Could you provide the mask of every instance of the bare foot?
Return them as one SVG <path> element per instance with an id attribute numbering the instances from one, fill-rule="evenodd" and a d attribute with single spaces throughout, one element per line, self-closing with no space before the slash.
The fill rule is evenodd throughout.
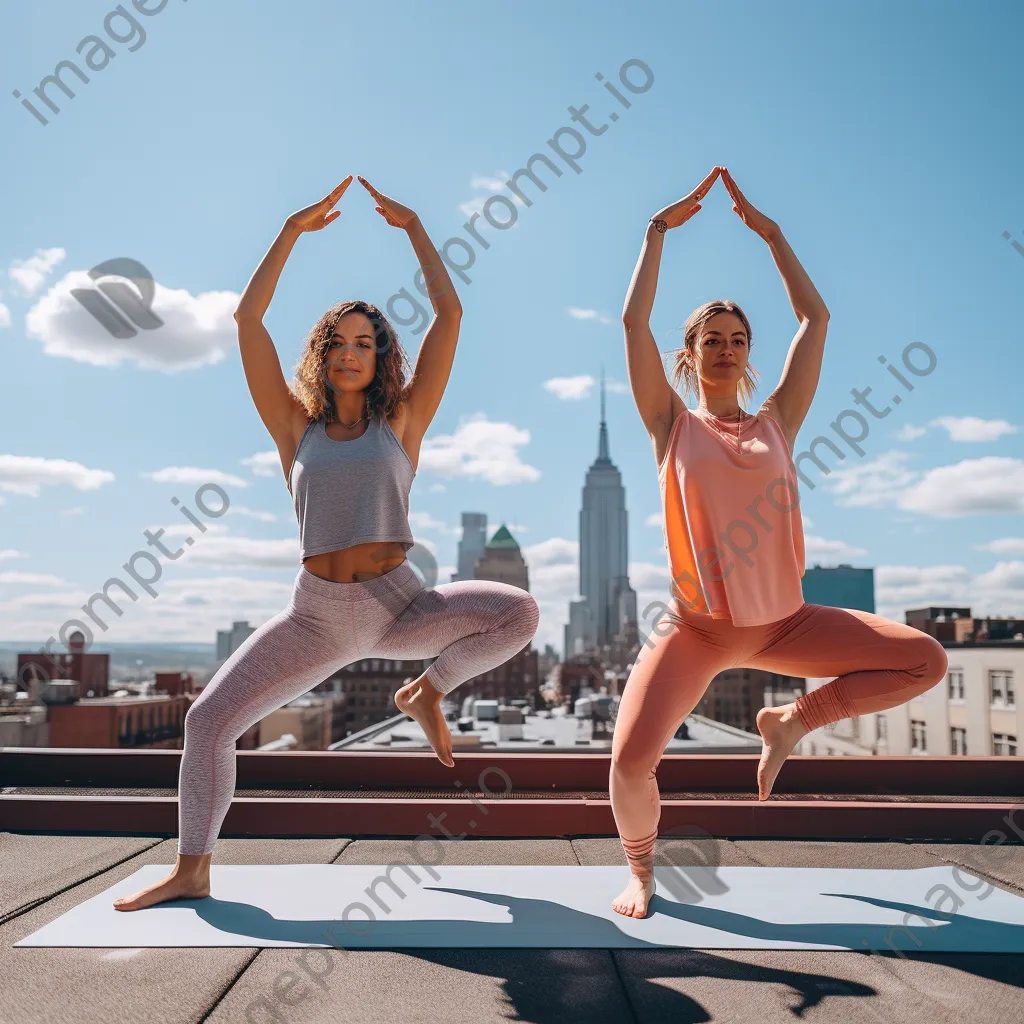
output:
<path id="1" fill-rule="evenodd" d="M 159 903 L 176 899 L 199 898 L 210 896 L 210 885 L 208 876 L 179 873 L 175 868 L 167 878 L 128 897 L 123 897 L 114 901 L 113 905 L 117 910 L 126 911 L 141 909 Z"/>
<path id="2" fill-rule="evenodd" d="M 763 747 L 757 771 L 757 779 L 760 801 L 767 800 L 779 771 L 796 744 L 809 732 L 795 710 L 795 704 L 791 703 L 783 706 L 761 708 L 756 719 L 756 726 L 763 739 Z"/>
<path id="3" fill-rule="evenodd" d="M 410 679 L 395 694 L 394 700 L 397 707 L 420 725 L 437 757 L 448 767 L 454 767 L 450 730 L 441 709 L 442 694 L 425 681 Z"/>
<path id="4" fill-rule="evenodd" d="M 649 902 L 655 891 L 656 885 L 653 875 L 645 879 L 632 874 L 630 879 L 622 893 L 612 902 L 612 909 L 623 915 L 638 918 L 646 917 Z"/>

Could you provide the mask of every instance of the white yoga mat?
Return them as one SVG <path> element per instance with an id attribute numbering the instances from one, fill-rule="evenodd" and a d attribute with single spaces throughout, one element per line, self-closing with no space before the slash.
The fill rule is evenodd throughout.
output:
<path id="1" fill-rule="evenodd" d="M 214 865 L 211 869 L 211 897 L 166 903 L 137 911 L 116 911 L 111 902 L 166 877 L 167 865 L 147 865 L 14 944 L 19 947 L 253 947 L 423 948 L 510 947 L 553 948 L 840 949 L 919 952 L 1024 952 L 1024 898 L 956 868 L 940 866 L 907 870 L 761 867 L 655 868 L 658 889 L 646 919 L 628 919 L 609 906 L 629 878 L 625 867 L 301 864 L 297 865 Z"/>

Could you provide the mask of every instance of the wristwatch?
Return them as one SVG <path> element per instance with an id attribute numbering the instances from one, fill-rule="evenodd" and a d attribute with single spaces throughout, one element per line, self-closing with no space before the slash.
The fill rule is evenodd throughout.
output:
<path id="1" fill-rule="evenodd" d="M 656 230 L 660 233 L 665 233 L 668 226 L 666 220 L 659 218 L 651 218 L 650 222 L 655 226 Z"/>

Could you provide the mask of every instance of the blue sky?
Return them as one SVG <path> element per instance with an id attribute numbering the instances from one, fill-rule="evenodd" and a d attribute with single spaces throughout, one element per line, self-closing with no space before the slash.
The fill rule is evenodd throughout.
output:
<path id="1" fill-rule="evenodd" d="M 450 578 L 462 510 L 486 512 L 492 532 L 505 520 L 524 549 L 542 618 L 535 644 L 556 644 L 577 586 L 577 517 L 584 474 L 597 452 L 600 370 L 605 367 L 611 453 L 628 491 L 630 575 L 642 607 L 669 590 L 654 454 L 627 385 L 620 315 L 648 217 L 725 163 L 753 204 L 777 222 L 832 312 L 819 390 L 796 443 L 800 451 L 869 385 L 882 403 L 900 390 L 877 357 L 898 365 L 908 343 L 928 344 L 936 366 L 830 475 L 802 493 L 809 563 L 875 566 L 878 612 L 902 620 L 904 609 L 931 603 L 970 604 L 977 614 L 1024 614 L 1024 470 L 1020 434 L 1024 252 L 1024 155 L 1019 128 L 1021 9 L 1017 4 L 516 3 L 514 10 L 467 3 L 370 5 L 173 0 L 146 18 L 144 43 L 106 1 L 44 0 L 0 7 L 4 78 L 0 311 L 4 414 L 0 428 L 0 638 L 42 643 L 141 548 L 146 528 L 196 535 L 186 555 L 162 565 L 160 581 L 95 634 L 96 641 L 206 640 L 238 618 L 258 625 L 286 606 L 298 563 L 297 528 L 275 449 L 247 393 L 231 315 L 237 298 L 286 217 L 355 173 L 416 211 L 435 244 L 469 236 L 462 225 L 534 152 L 546 152 L 561 170 L 505 230 L 487 226 L 459 292 L 465 314 L 452 377 L 424 443 L 409 521 Z M 797 324 L 767 245 L 740 222 L 719 182 L 694 220 L 667 236 L 652 329 L 665 354 L 682 342 L 678 329 L 694 306 L 721 295 L 738 301 L 751 319 L 759 404 L 776 384 Z M 405 234 L 387 225 L 355 182 L 327 230 L 298 239 L 266 318 L 289 381 L 308 329 L 330 303 L 360 296 L 381 305 L 412 282 L 417 263 Z M 92 266 L 120 256 L 139 260 L 154 276 L 160 329 L 117 342 L 70 296 Z M 19 103 L 90 34 L 102 35 L 116 56 L 75 90 L 44 126 Z M 176 507 L 209 480 L 230 494 L 231 510 L 199 536 Z M 570 105 L 599 126 L 573 170 L 548 141 L 572 152 Z M 645 92 L 629 93 L 619 75 L 627 61 L 643 62 L 653 78 Z M 399 328 L 412 363 L 423 333 Z M 630 100 L 627 110 L 595 76 L 599 73 Z M 646 75 L 637 62 L 624 72 L 640 87 Z"/>

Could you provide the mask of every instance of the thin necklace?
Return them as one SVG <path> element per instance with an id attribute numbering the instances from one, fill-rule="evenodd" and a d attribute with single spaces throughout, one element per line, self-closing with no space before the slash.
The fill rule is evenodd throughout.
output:
<path id="1" fill-rule="evenodd" d="M 736 425 L 735 444 L 734 446 L 737 453 L 743 454 L 740 443 L 741 423 L 745 422 L 747 415 L 744 410 L 739 409 L 735 418 Z M 724 424 L 733 420 L 718 416 L 705 409 L 704 411 L 708 417 L 715 419 Z"/>
<path id="2" fill-rule="evenodd" d="M 343 422 L 340 418 L 340 416 L 337 416 L 337 409 L 336 412 L 336 421 L 347 428 L 350 429 L 366 418 L 365 413 L 362 415 L 351 424 Z M 366 405 L 364 401 L 364 411 L 366 407 Z"/>

